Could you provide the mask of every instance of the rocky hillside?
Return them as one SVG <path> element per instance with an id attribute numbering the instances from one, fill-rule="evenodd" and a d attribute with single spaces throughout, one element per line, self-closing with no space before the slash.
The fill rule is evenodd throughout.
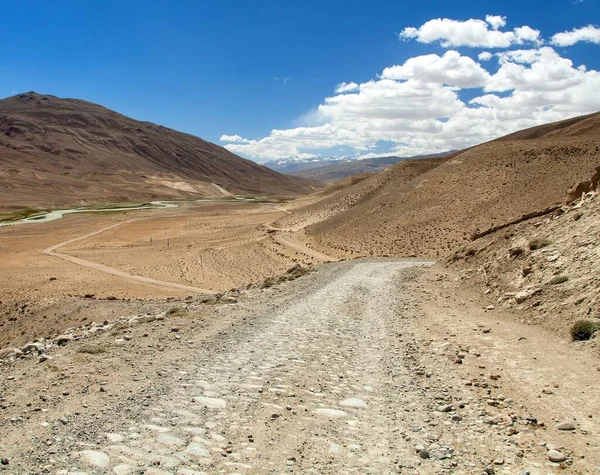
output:
<path id="1" fill-rule="evenodd" d="M 540 324 L 566 335 L 575 321 L 588 320 L 597 328 L 600 323 L 600 201 L 596 193 L 590 192 L 569 206 L 564 206 L 548 214 L 510 226 L 469 243 L 452 256 L 449 261 L 452 267 L 458 270 L 463 280 L 483 286 L 488 294 L 496 299 L 498 305 L 517 310 L 522 320 L 527 323 Z"/>
<path id="2" fill-rule="evenodd" d="M 417 256 L 439 258 L 446 256 L 474 235 L 530 214 L 561 204 L 569 187 L 588 178 L 599 163 L 600 143 L 600 114 L 595 114 L 527 130 L 427 163 L 436 166 L 419 169 L 412 162 L 403 162 L 382 173 L 351 186 L 341 193 L 310 205 L 316 216 L 306 230 L 307 236 L 316 248 L 344 257 L 371 255 Z M 286 221 L 294 222 L 294 215 L 309 225 L 309 208 L 295 210 Z M 406 166 L 412 167 L 414 174 L 405 174 Z"/>
<path id="3" fill-rule="evenodd" d="M 122 201 L 156 198 L 177 198 L 184 199 L 202 196 L 225 196 L 238 193 L 295 196 L 318 189 L 312 181 L 283 175 L 251 161 L 240 158 L 223 148 L 191 135 L 146 122 L 137 121 L 95 104 L 80 100 L 59 98 L 31 92 L 0 100 L 0 208 L 44 207 L 85 202 Z"/>

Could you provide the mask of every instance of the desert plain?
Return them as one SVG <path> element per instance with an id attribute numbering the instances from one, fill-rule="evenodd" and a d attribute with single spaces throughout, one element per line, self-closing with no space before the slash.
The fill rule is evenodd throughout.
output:
<path id="1" fill-rule="evenodd" d="M 181 202 L 175 208 L 66 215 L 61 219 L 45 223 L 18 224 L 0 227 L 0 292 L 2 344 L 21 344 L 50 332 L 110 315 L 114 308 L 124 301 L 137 302 L 140 306 L 151 300 L 215 294 L 233 289 L 263 284 L 266 278 L 277 278 L 294 265 L 311 266 L 328 258 L 305 247 L 290 235 L 274 229 L 271 224 L 287 214 L 280 203 L 223 200 L 225 201 Z M 83 301 L 89 309 L 82 316 L 77 310 Z M 33 313 L 40 318 L 21 318 Z M 75 263 L 69 257 L 79 259 Z"/>

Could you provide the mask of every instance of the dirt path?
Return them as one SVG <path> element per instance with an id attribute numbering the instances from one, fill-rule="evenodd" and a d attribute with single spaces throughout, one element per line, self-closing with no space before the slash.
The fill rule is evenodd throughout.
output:
<path id="1" fill-rule="evenodd" d="M 65 254 L 56 252 L 59 249 L 73 243 L 87 239 L 123 225 L 142 220 L 148 218 L 138 218 L 117 223 L 92 232 L 60 243 L 54 245 L 41 251 L 42 254 L 49 255 L 80 266 L 132 281 L 140 282 L 157 286 L 205 294 L 214 294 L 215 292 L 211 290 L 170 282 L 155 279 L 131 274 L 114 268 Z"/>
<path id="2" fill-rule="evenodd" d="M 289 237 L 279 232 L 275 232 L 273 235 L 273 239 L 278 243 L 292 250 L 306 255 L 310 257 L 314 258 L 323 262 L 334 262 L 337 260 L 330 256 L 305 246 L 296 242 L 291 241 Z"/>

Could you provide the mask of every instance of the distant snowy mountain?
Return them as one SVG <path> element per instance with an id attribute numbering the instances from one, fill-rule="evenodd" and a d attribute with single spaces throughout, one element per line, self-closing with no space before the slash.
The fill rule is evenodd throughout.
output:
<path id="1" fill-rule="evenodd" d="M 276 160 L 264 163 L 264 165 L 279 173 L 290 174 L 323 181 L 335 181 L 351 175 L 366 173 L 377 173 L 384 170 L 389 167 L 409 158 L 419 158 L 444 156 L 454 152 L 454 150 L 442 153 L 410 157 L 386 156 L 364 159 L 358 159 L 346 156 L 342 157 L 328 157 L 309 159 L 292 159 L 294 158 Z"/>

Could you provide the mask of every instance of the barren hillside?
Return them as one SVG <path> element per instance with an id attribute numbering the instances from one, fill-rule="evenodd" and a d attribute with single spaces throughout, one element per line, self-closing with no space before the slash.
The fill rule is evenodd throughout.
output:
<path id="1" fill-rule="evenodd" d="M 248 160 L 242 159 L 223 148 L 193 136 L 150 123 L 137 121 L 95 104 L 80 100 L 59 98 L 31 92 L 0 100 L 0 208 L 36 207 L 78 203 L 158 198 L 189 198 L 197 196 L 226 196 L 230 194 L 243 193 L 294 196 L 314 190 L 314 182 L 280 174 Z"/>
<path id="2" fill-rule="evenodd" d="M 540 324 L 566 335 L 574 321 L 590 319 L 597 325 L 600 321 L 600 279 L 597 271 L 600 267 L 599 245 L 600 241 L 600 201 L 597 194 L 589 193 L 583 199 L 543 216 L 513 225 L 469 243 L 450 258 L 452 268 L 456 269 L 463 280 L 485 287 L 489 295 L 494 297 L 499 305 L 517 310 L 521 319 L 530 324 Z"/>
<path id="3" fill-rule="evenodd" d="M 342 257 L 362 255 L 379 255 L 441 257 L 448 254 L 460 244 L 469 240 L 473 234 L 561 203 L 565 196 L 565 190 L 575 183 L 588 179 L 595 167 L 600 164 L 600 114 L 595 114 L 526 130 L 467 150 L 446 158 L 427 162 L 438 166 L 414 170 L 414 174 L 405 174 L 406 167 L 415 167 L 413 162 L 403 162 L 382 173 L 306 207 L 294 211 L 292 216 L 285 218 L 286 224 L 314 223 L 306 228 L 306 235 L 315 247 Z"/>

